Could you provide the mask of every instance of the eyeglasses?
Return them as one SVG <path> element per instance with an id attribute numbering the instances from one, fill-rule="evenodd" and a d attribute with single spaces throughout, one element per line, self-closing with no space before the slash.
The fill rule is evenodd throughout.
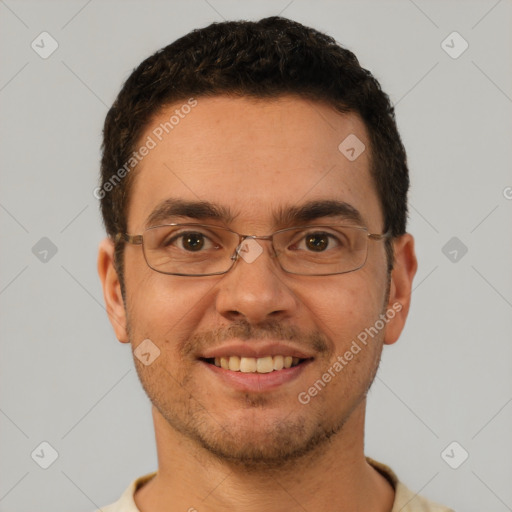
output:
<path id="1" fill-rule="evenodd" d="M 207 276 L 225 274 L 232 268 L 240 257 L 249 262 L 254 261 L 264 250 L 255 240 L 270 240 L 272 245 L 271 255 L 276 258 L 282 270 L 288 273 L 300 275 L 322 276 L 347 273 L 360 269 L 366 263 L 368 252 L 368 240 L 379 241 L 390 237 L 390 231 L 383 234 L 371 234 L 365 227 L 337 225 L 312 225 L 282 229 L 267 236 L 243 235 L 220 226 L 193 223 L 185 224 L 172 223 L 147 228 L 142 235 L 116 234 L 115 242 L 123 241 L 136 245 L 142 245 L 144 257 L 149 267 L 159 273 L 181 276 Z"/>

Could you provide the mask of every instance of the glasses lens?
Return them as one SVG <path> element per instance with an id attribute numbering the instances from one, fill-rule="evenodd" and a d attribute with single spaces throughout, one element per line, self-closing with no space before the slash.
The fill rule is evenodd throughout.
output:
<path id="1" fill-rule="evenodd" d="M 228 270 L 232 264 L 231 257 L 238 242 L 238 235 L 222 228 L 209 226 L 203 226 L 195 224 L 183 224 L 176 226 L 159 226 L 147 229 L 144 233 L 144 253 L 149 266 L 155 270 L 165 273 L 187 275 L 196 275 L 222 273 Z"/>
<path id="2" fill-rule="evenodd" d="M 365 228 L 336 226 L 311 226 L 303 228 L 284 230 L 274 235 L 274 242 L 277 254 L 282 267 L 286 272 L 305 275 L 322 275 L 351 272 L 363 266 L 367 256 L 367 232 Z"/>

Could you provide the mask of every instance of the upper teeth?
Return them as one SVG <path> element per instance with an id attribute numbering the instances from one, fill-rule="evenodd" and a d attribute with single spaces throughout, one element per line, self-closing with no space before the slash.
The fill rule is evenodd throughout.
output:
<path id="1" fill-rule="evenodd" d="M 269 373 L 275 370 L 279 370 L 297 365 L 299 362 L 299 357 L 277 355 L 275 356 L 267 356 L 259 358 L 233 356 L 227 357 L 216 357 L 214 361 L 215 365 L 224 369 L 228 369 L 232 371 L 239 371 L 247 373 Z"/>

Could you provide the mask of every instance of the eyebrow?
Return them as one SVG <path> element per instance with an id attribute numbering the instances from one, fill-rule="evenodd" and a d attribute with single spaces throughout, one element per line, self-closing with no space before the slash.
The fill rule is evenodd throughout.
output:
<path id="1" fill-rule="evenodd" d="M 274 221 L 278 224 L 283 224 L 288 225 L 311 221 L 326 217 L 340 219 L 338 220 L 349 221 L 362 225 L 364 224 L 362 214 L 353 206 L 343 201 L 335 200 L 318 200 L 311 201 L 299 206 L 287 207 L 280 207 L 274 214 Z"/>
<path id="2" fill-rule="evenodd" d="M 343 201 L 335 200 L 315 200 L 296 206 L 281 206 L 273 212 L 273 220 L 276 226 L 283 225 L 295 226 L 299 223 L 308 222 L 318 219 L 327 217 L 355 223 L 359 225 L 364 225 L 363 216 L 355 207 Z M 145 228 L 161 224 L 169 220 L 190 219 L 204 221 L 212 220 L 221 221 L 229 225 L 238 216 L 227 207 L 204 201 L 188 201 L 180 199 L 166 199 L 158 205 L 146 219 Z"/>
<path id="3" fill-rule="evenodd" d="M 167 199 L 159 204 L 146 219 L 145 227 L 155 226 L 172 218 L 178 217 L 181 218 L 188 218 L 198 220 L 213 220 L 222 221 L 229 223 L 233 221 L 234 217 L 228 208 L 208 202 L 202 201 L 189 201 L 178 199 Z"/>

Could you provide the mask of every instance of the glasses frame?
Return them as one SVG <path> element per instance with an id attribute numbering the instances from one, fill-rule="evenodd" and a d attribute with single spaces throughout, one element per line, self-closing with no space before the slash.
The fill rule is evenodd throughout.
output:
<path id="1" fill-rule="evenodd" d="M 335 227 L 344 228 L 358 229 L 366 232 L 367 240 L 379 241 L 387 239 L 391 237 L 390 229 L 383 234 L 370 233 L 367 227 L 362 226 L 342 225 L 344 224 L 327 225 L 323 224 L 313 225 L 298 226 L 281 229 L 269 235 L 260 235 L 262 236 L 241 234 L 228 228 L 221 226 L 209 224 L 189 223 L 168 223 L 149 227 L 144 230 L 142 234 L 135 235 L 119 232 L 114 237 L 115 245 L 121 241 L 134 245 L 141 245 L 145 261 L 149 268 L 161 274 L 188 277 L 203 277 L 226 274 L 233 268 L 240 257 L 239 252 L 243 242 L 248 239 L 259 240 L 270 240 L 273 253 L 277 260 L 280 267 L 284 272 L 295 275 L 308 276 L 321 276 L 340 275 L 356 271 L 360 269 L 366 264 L 368 257 L 368 242 L 366 246 L 366 253 L 364 261 L 359 267 L 348 271 L 317 274 L 303 274 L 286 270 L 282 265 L 274 245 L 274 236 L 280 233 L 293 230 L 319 228 L 331 228 Z M 187 274 L 171 272 L 166 272 L 152 267 L 148 261 L 144 244 L 144 234 L 148 231 L 167 226 L 192 226 L 219 229 L 233 233 L 239 237 L 239 241 L 231 258 L 232 262 L 230 267 L 224 271 L 202 274 Z"/>

